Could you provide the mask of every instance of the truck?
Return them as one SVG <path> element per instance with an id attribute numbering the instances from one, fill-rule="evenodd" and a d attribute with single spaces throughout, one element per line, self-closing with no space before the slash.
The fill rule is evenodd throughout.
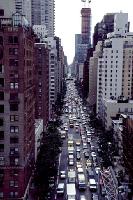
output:
<path id="1" fill-rule="evenodd" d="M 78 180 L 78 188 L 81 189 L 85 190 L 86 188 L 86 184 L 85 177 L 84 173 L 78 173 L 77 182 Z"/>
<path id="2" fill-rule="evenodd" d="M 68 182 L 71 183 L 75 183 L 76 177 L 76 172 L 74 170 L 70 170 L 69 172 L 68 170 Z"/>
<path id="3" fill-rule="evenodd" d="M 68 183 L 67 186 L 66 199 L 69 200 L 76 200 L 76 188 L 74 183 Z"/>
<path id="4" fill-rule="evenodd" d="M 95 179 L 91 178 L 93 179 L 89 179 L 89 187 L 91 191 L 96 191 L 97 189 L 97 185 Z"/>

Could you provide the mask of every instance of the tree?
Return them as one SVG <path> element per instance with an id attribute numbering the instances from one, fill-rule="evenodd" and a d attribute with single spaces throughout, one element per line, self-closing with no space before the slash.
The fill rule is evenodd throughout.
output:
<path id="1" fill-rule="evenodd" d="M 39 153 L 37 158 L 35 174 L 34 178 L 35 184 L 37 188 L 39 199 L 44 199 L 44 197 L 47 193 L 49 189 L 49 178 L 53 176 L 56 176 L 57 174 L 58 156 L 60 152 L 60 148 L 62 144 L 62 141 L 58 129 L 57 131 L 57 126 L 55 122 L 50 122 L 49 124 L 46 132 L 43 132 L 40 148 Z"/>

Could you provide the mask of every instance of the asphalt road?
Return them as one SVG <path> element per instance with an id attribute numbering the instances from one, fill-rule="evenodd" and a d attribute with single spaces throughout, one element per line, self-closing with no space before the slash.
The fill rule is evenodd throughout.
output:
<path id="1" fill-rule="evenodd" d="M 68 136 L 66 138 L 63 142 L 62 153 L 61 151 L 59 166 L 59 172 L 62 171 L 66 171 L 66 175 L 68 171 L 70 169 L 75 169 L 76 171 L 76 141 L 81 139 L 80 133 L 76 133 L 75 128 L 69 128 L 68 132 Z M 74 153 L 75 156 L 74 161 L 74 166 L 69 166 L 68 163 L 67 156 L 68 158 L 67 144 L 68 138 L 73 138 L 74 144 L 74 150 L 75 148 Z M 91 194 L 89 190 L 89 186 L 85 191 L 79 191 L 78 187 L 76 187 L 76 192 L 77 200 L 81 199 L 80 198 L 80 195 L 84 194 L 85 195 L 87 200 L 91 200 Z M 86 180 L 86 185 L 88 185 L 88 180 L 86 172 L 86 158 L 85 160 L 83 152 L 82 143 L 80 146 L 81 150 L 81 154 L 80 152 L 81 157 L 80 161 L 81 161 L 83 168 Z M 67 176 L 65 180 L 61 179 L 60 179 L 59 175 L 57 179 L 57 184 L 60 183 L 65 183 L 66 186 L 68 179 L 67 181 Z M 60 200 L 64 200 L 66 196 L 66 189 L 64 195 L 65 196 L 59 196 L 55 195 L 55 198 Z"/>

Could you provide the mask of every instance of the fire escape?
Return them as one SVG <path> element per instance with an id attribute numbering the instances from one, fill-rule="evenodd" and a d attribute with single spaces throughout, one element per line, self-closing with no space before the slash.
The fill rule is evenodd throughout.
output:
<path id="1" fill-rule="evenodd" d="M 106 196 L 108 200 L 118 200 L 118 186 L 117 181 L 115 177 L 114 172 L 112 169 L 112 167 L 110 167 L 100 172 L 100 178 L 102 179 L 103 185 L 106 191 L 106 195 L 108 196 Z"/>

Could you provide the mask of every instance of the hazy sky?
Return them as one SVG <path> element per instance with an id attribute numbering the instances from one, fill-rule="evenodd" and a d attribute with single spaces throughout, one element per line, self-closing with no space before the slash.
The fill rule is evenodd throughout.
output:
<path id="1" fill-rule="evenodd" d="M 61 38 L 63 47 L 66 55 L 67 55 L 69 65 L 72 61 L 74 56 L 75 34 L 81 32 L 81 16 L 80 12 L 81 8 L 85 5 L 80 1 L 82 0 L 55 0 L 55 34 Z M 96 23 L 101 21 L 102 17 L 108 12 L 117 12 L 121 11 L 126 12 L 130 15 L 128 15 L 129 20 L 131 23 L 130 29 L 132 32 L 133 28 L 133 1 L 131 0 L 90 0 L 92 1 L 90 5 L 92 10 L 92 32 L 93 34 L 94 26 Z"/>

